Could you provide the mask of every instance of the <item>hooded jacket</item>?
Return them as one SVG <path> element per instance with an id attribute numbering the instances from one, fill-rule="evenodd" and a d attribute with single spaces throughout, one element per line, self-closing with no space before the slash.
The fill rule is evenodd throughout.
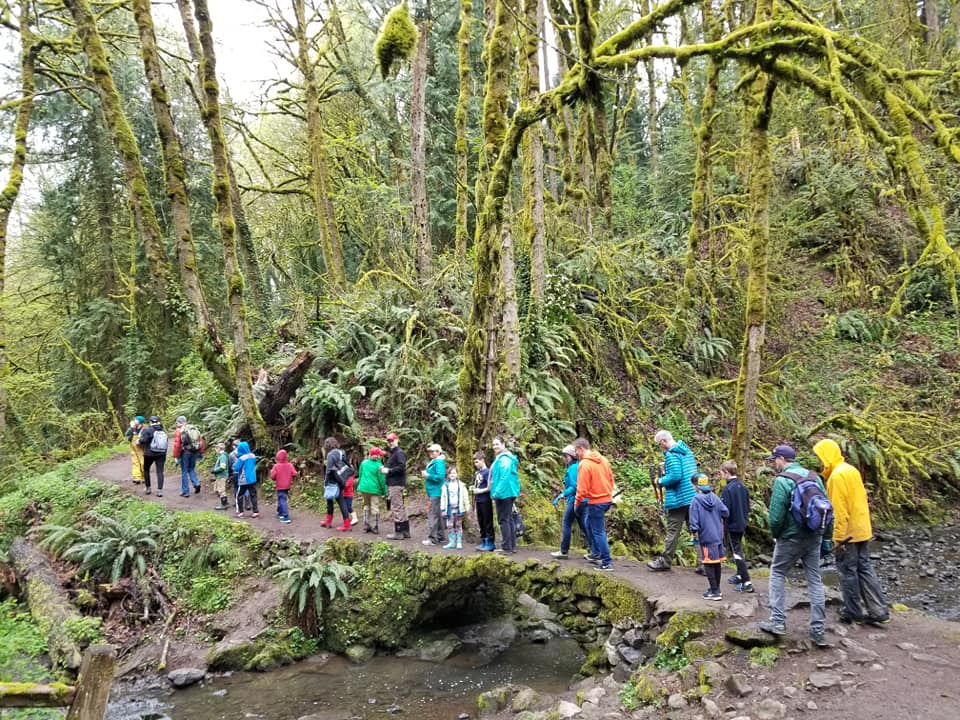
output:
<path id="1" fill-rule="evenodd" d="M 683 440 L 679 440 L 670 448 L 664 452 L 664 475 L 660 479 L 659 484 L 665 489 L 664 498 L 664 509 L 669 510 L 689 506 L 697 492 L 690 480 L 697 471 L 697 463 L 692 452 Z"/>
<path id="2" fill-rule="evenodd" d="M 270 478 L 274 480 L 276 490 L 281 491 L 289 490 L 291 486 L 293 478 L 298 476 L 298 472 L 294 466 L 288 462 L 288 455 L 286 450 L 280 449 L 276 455 L 276 464 L 270 469 Z"/>
<path id="3" fill-rule="evenodd" d="M 432 498 L 441 496 L 446 477 L 446 462 L 445 458 L 442 454 L 429 462 L 426 468 L 425 484 L 425 488 L 427 496 Z"/>
<path id="4" fill-rule="evenodd" d="M 690 504 L 688 524 L 691 533 L 695 534 L 702 551 L 704 562 L 719 562 L 725 560 L 723 519 L 729 517 L 729 511 L 724 502 L 711 491 L 707 490 L 696 494 Z"/>
<path id="5" fill-rule="evenodd" d="M 793 494 L 796 484 L 791 478 L 781 476 L 783 472 L 805 477 L 811 472 L 795 461 L 784 467 L 774 479 L 768 511 L 768 524 L 771 535 L 776 539 L 785 539 L 797 537 L 807 539 L 815 536 L 819 537 L 820 533 L 815 533 L 797 522 L 790 510 Z M 818 475 L 816 483 L 825 491 Z"/>
<path id="6" fill-rule="evenodd" d="M 372 457 L 368 457 L 361 462 L 358 472 L 358 480 L 356 490 L 362 493 L 384 496 L 387 496 L 387 489 L 386 478 L 384 474 L 380 472 L 383 465 L 379 458 Z"/>
<path id="7" fill-rule="evenodd" d="M 145 457 L 165 457 L 167 452 L 158 452 L 151 449 L 151 445 L 155 432 L 164 429 L 160 421 L 142 426 L 139 436 L 139 443 L 143 449 L 143 453 Z"/>
<path id="8" fill-rule="evenodd" d="M 835 542 L 842 542 L 851 538 L 851 542 L 862 542 L 873 538 L 871 521 L 867 495 L 860 472 L 853 466 L 846 462 L 837 443 L 833 440 L 825 439 L 816 444 L 813 450 L 823 465 L 823 475 L 826 479 L 826 490 L 834 510 L 834 525 L 832 537 Z"/>
<path id="9" fill-rule="evenodd" d="M 575 498 L 575 502 L 578 507 L 585 498 L 590 505 L 608 503 L 612 503 L 612 497 L 614 481 L 612 469 L 606 458 L 597 452 L 592 450 L 585 453 L 579 462 Z"/>
<path id="10" fill-rule="evenodd" d="M 566 468 L 564 476 L 564 489 L 560 495 L 568 502 L 575 498 L 579 472 L 579 466 L 580 460 L 574 459 Z"/>
<path id="11" fill-rule="evenodd" d="M 490 485 L 490 496 L 493 500 L 515 498 L 520 495 L 521 487 L 518 472 L 518 458 L 508 450 L 505 450 L 495 457 L 490 469 L 489 479 Z"/>
<path id="12" fill-rule="evenodd" d="M 387 459 L 385 465 L 387 469 L 386 478 L 386 486 L 406 487 L 406 456 L 404 451 L 398 445 L 391 448 Z"/>
<path id="13" fill-rule="evenodd" d="M 245 441 L 241 441 L 237 447 L 237 460 L 234 466 L 234 471 L 237 476 L 237 481 L 238 485 L 244 485 L 255 484 L 257 480 L 256 473 L 256 456 L 251 450 L 249 444 Z"/>
<path id="14" fill-rule="evenodd" d="M 339 469 L 346 464 L 346 456 L 344 452 L 341 448 L 331 448 L 325 457 L 326 465 L 324 481 L 324 485 L 336 485 L 342 489 L 345 483 L 341 481 L 338 473 Z"/>

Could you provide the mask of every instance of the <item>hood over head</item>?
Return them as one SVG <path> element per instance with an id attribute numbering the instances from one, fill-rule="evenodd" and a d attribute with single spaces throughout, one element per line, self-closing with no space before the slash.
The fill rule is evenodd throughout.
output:
<path id="1" fill-rule="evenodd" d="M 281 449 L 276 452 L 276 462 L 281 463 L 287 462 L 288 455 L 286 450 Z"/>
<path id="2" fill-rule="evenodd" d="M 240 441 L 238 444 L 236 449 L 238 456 L 249 454 L 251 451 L 250 447 L 247 441 Z"/>
<path id="3" fill-rule="evenodd" d="M 666 452 L 679 454 L 680 455 L 690 455 L 693 453 L 683 440 L 678 440 L 673 446 L 669 448 Z"/>
<path id="4" fill-rule="evenodd" d="M 828 477 L 837 466 L 844 461 L 841 449 L 837 443 L 830 439 L 824 439 L 815 444 L 813 450 L 823 465 L 823 473 L 824 477 Z"/>
<path id="5" fill-rule="evenodd" d="M 600 453 L 594 450 L 590 450 L 585 453 L 581 461 L 585 461 L 600 464 L 603 458 Z"/>

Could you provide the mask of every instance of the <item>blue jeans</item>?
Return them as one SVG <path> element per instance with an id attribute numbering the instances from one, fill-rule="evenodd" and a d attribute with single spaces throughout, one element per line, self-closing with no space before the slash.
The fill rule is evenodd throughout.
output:
<path id="1" fill-rule="evenodd" d="M 190 451 L 183 451 L 180 457 L 181 479 L 181 494 L 189 494 L 191 483 L 194 488 L 201 486 L 196 470 L 197 454 Z"/>
<path id="2" fill-rule="evenodd" d="M 815 633 L 823 633 L 825 621 L 825 595 L 819 568 L 821 535 L 806 533 L 802 536 L 776 540 L 772 562 L 770 567 L 769 592 L 770 620 L 776 624 L 785 625 L 785 586 L 786 576 L 795 566 L 798 560 L 803 562 L 807 580 L 807 590 L 810 603 L 810 632 Z"/>
<path id="3" fill-rule="evenodd" d="M 585 528 L 583 516 L 585 510 L 581 509 L 578 513 L 573 497 L 567 500 L 562 522 L 562 533 L 560 547 L 560 551 L 566 554 L 569 550 L 571 541 L 574 520 L 580 528 L 587 540 L 588 550 L 591 545 L 590 538 Z"/>
<path id="4" fill-rule="evenodd" d="M 289 519 L 288 497 L 289 491 L 287 490 L 277 490 L 277 513 L 279 517 Z"/>
<path id="5" fill-rule="evenodd" d="M 587 508 L 588 527 L 592 538 L 591 552 L 599 556 L 602 564 L 605 565 L 611 563 L 611 557 L 605 527 L 605 516 L 612 503 L 598 503 L 600 504 L 588 503 Z"/>

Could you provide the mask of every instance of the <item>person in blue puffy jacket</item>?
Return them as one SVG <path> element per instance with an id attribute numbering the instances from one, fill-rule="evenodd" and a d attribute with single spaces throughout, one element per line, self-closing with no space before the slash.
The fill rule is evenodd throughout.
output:
<path id="1" fill-rule="evenodd" d="M 667 533 L 663 555 L 646 564 L 651 571 L 665 571 L 670 569 L 675 557 L 684 523 L 689 527 L 689 506 L 696 495 L 696 491 L 691 481 L 698 470 L 696 459 L 688 446 L 682 440 L 676 441 L 668 430 L 659 430 L 653 439 L 664 452 L 664 472 L 658 483 L 664 490 L 664 511 L 666 515 Z"/>
<path id="2" fill-rule="evenodd" d="M 514 517 L 514 504 L 520 493 L 520 486 L 517 457 L 507 449 L 502 437 L 498 436 L 493 439 L 491 446 L 495 455 L 490 471 L 490 495 L 495 504 L 497 519 L 501 533 L 501 547 L 494 552 L 502 553 L 516 553 L 516 527 Z"/>
<path id="3" fill-rule="evenodd" d="M 575 502 L 579 466 L 580 462 L 572 445 L 567 445 L 562 452 L 566 470 L 564 476 L 564 489 L 552 502 L 555 508 L 562 499 L 566 503 L 562 523 L 562 531 L 560 549 L 551 553 L 551 557 L 564 559 L 568 557 L 572 536 L 572 529 L 575 521 L 587 540 L 587 545 L 591 555 L 593 555 L 589 534 L 584 524 L 585 506 L 577 508 Z"/>
<path id="4" fill-rule="evenodd" d="M 237 446 L 237 460 L 233 467 L 237 477 L 236 486 L 236 515 L 239 519 L 244 517 L 243 505 L 245 497 L 249 497 L 252 507 L 252 518 L 259 518 L 258 503 L 256 489 L 257 478 L 256 473 L 256 456 L 251 450 L 249 444 L 245 441 L 240 441 Z"/>

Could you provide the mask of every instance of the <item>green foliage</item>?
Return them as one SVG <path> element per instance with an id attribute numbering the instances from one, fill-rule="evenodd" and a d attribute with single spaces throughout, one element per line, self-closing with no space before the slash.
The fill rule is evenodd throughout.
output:
<path id="1" fill-rule="evenodd" d="M 205 613 L 213 613 L 225 609 L 230 606 L 233 598 L 232 585 L 229 579 L 218 575 L 202 575 L 193 578 L 186 602 L 189 608 Z"/>
<path id="2" fill-rule="evenodd" d="M 713 335 L 708 328 L 704 328 L 703 333 L 694 339 L 693 362 L 699 371 L 709 375 L 716 373 L 722 364 L 727 361 L 733 348 L 732 343 L 727 339 Z"/>
<path id="3" fill-rule="evenodd" d="M 851 310 L 833 319 L 833 329 L 835 337 L 860 343 L 874 343 L 882 341 L 896 332 L 897 328 L 896 321 L 883 316 L 876 315 L 860 310 Z"/>
<path id="4" fill-rule="evenodd" d="M 683 646 L 690 633 L 686 630 L 681 630 L 676 636 L 676 642 L 668 645 L 659 645 L 657 653 L 654 658 L 653 664 L 658 668 L 673 671 L 677 671 L 687 666 L 690 662 L 684 651 Z"/>
<path id="5" fill-rule="evenodd" d="M 392 66 L 399 60 L 409 59 L 412 55 L 416 46 L 418 35 L 417 29 L 411 18 L 406 0 L 392 9 L 385 18 L 381 31 L 375 42 L 374 51 L 384 80 L 389 76 Z"/>
<path id="6" fill-rule="evenodd" d="M 353 567 L 325 559 L 325 548 L 321 546 L 309 555 L 280 558 L 268 571 L 280 582 L 284 596 L 290 606 L 292 613 L 298 620 L 305 631 L 314 635 L 319 627 L 325 600 L 333 600 L 339 595 L 345 598 L 350 594 L 346 583 L 354 576 Z"/>
<path id="7" fill-rule="evenodd" d="M 772 667 L 779 660 L 780 650 L 776 647 L 754 647 L 749 650 L 748 655 L 748 659 L 751 667 L 758 668 L 763 668 Z"/>
<path id="8" fill-rule="evenodd" d="M 0 645 L 0 678 L 19 681 L 39 681 L 49 678 L 49 672 L 34 660 L 47 650 L 45 636 L 27 610 L 21 610 L 16 600 L 11 598 L 0 602 L 0 637 L 4 638 Z"/>
<path id="9" fill-rule="evenodd" d="M 67 620 L 64 628 L 71 639 L 81 647 L 84 647 L 101 642 L 103 639 L 102 629 L 103 619 L 99 617 L 74 617 Z"/>

